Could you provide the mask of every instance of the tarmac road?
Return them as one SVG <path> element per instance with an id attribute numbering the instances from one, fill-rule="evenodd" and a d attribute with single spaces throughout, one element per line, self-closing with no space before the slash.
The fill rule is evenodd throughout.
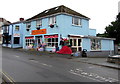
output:
<path id="1" fill-rule="evenodd" d="M 6 48 L 2 48 L 2 71 L 15 82 L 118 82 L 118 71 L 119 70 L 115 69 L 104 67 L 99 66 L 85 63 L 71 61 L 71 60 L 63 58 L 49 57 L 49 55 L 37 56 L 32 53 L 27 53 L 13 49 Z"/>

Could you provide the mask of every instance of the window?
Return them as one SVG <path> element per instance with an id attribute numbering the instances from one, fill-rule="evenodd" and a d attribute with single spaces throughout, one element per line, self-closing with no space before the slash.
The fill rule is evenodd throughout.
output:
<path id="1" fill-rule="evenodd" d="M 51 35 L 44 37 L 45 38 L 45 42 L 48 47 L 53 47 L 57 45 L 58 45 L 58 36 L 56 35 Z"/>
<path id="2" fill-rule="evenodd" d="M 56 24 L 56 17 L 54 16 L 52 17 L 50 17 L 49 20 L 49 24 Z"/>
<path id="3" fill-rule="evenodd" d="M 3 33 L 8 33 L 9 29 L 9 27 L 8 26 L 4 26 L 3 31 Z"/>
<path id="4" fill-rule="evenodd" d="M 19 44 L 20 38 L 21 37 L 14 37 L 14 44 Z"/>
<path id="5" fill-rule="evenodd" d="M 19 31 L 19 26 L 17 24 L 15 27 L 15 31 Z"/>
<path id="6" fill-rule="evenodd" d="M 30 29 L 31 25 L 30 21 L 29 23 L 26 23 L 26 29 Z"/>
<path id="7" fill-rule="evenodd" d="M 100 50 L 101 48 L 101 40 L 97 39 L 91 39 L 91 50 Z"/>
<path id="8" fill-rule="evenodd" d="M 74 46 L 79 46 L 80 48 L 81 44 L 81 39 L 75 38 L 70 38 L 70 45 L 76 47 Z"/>
<path id="9" fill-rule="evenodd" d="M 77 25 L 80 26 L 81 24 L 81 19 L 79 18 L 73 17 L 72 19 L 72 23 L 73 25 Z"/>
<path id="10" fill-rule="evenodd" d="M 37 20 L 36 23 L 37 28 L 38 27 L 42 26 L 42 20 Z"/>
<path id="11" fill-rule="evenodd" d="M 25 37 L 26 45 L 27 46 L 28 46 L 34 43 L 34 37 Z"/>

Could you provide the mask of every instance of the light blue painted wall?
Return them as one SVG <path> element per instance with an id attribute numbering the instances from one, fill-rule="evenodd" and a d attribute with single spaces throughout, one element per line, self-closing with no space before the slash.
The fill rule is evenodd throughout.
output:
<path id="1" fill-rule="evenodd" d="M 88 35 L 89 33 L 89 21 L 84 19 L 80 20 L 82 21 L 82 25 L 80 26 L 76 26 L 72 24 L 72 16 L 64 15 L 59 15 L 59 17 L 57 18 L 59 21 L 60 22 L 56 24 L 58 24 L 58 28 L 61 29 L 59 31 L 62 35 L 63 33 L 63 37 L 67 37 L 68 34 L 81 35 Z"/>
<path id="2" fill-rule="evenodd" d="M 101 47 L 102 45 L 101 50 L 114 50 L 114 45 L 113 40 L 101 40 Z"/>
<path id="3" fill-rule="evenodd" d="M 14 48 L 21 47 L 23 47 L 23 42 L 24 44 L 23 40 L 24 32 L 24 28 L 25 28 L 23 23 L 15 23 L 17 24 L 12 24 L 8 27 L 10 28 L 9 31 L 10 32 L 9 35 L 12 35 L 12 39 L 11 37 L 12 40 L 12 44 L 14 45 L 10 45 Z M 14 36 L 13 35 L 15 34 L 20 34 L 20 44 L 13 44 L 14 40 Z M 19 25 L 17 26 L 19 26 L 19 31 L 15 31 L 15 26 Z"/>
<path id="4" fill-rule="evenodd" d="M 92 36 L 96 36 L 96 29 L 89 29 L 89 35 Z"/>
<path id="5" fill-rule="evenodd" d="M 87 49 L 87 51 L 90 51 L 92 49 L 90 48 L 91 46 L 90 42 L 91 44 L 90 39 L 86 38 L 83 38 L 82 41 L 82 49 Z"/>

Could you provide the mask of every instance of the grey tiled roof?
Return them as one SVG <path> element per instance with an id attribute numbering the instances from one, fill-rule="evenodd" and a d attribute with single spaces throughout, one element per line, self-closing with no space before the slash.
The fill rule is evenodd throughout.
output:
<path id="1" fill-rule="evenodd" d="M 44 11 L 26 20 L 27 21 L 33 20 L 43 17 L 50 15 L 56 14 L 59 13 L 66 13 L 67 14 L 79 16 L 83 18 L 89 19 L 89 18 L 71 9 L 63 5 L 59 6 L 58 6 Z"/>

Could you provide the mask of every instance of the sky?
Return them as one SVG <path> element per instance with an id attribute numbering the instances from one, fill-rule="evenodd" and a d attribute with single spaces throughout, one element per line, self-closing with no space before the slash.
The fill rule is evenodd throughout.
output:
<path id="1" fill-rule="evenodd" d="M 27 19 L 47 9 L 49 9 L 60 5 L 64 5 L 84 15 L 90 18 L 89 24 L 89 28 L 94 29 L 96 29 L 97 33 L 104 33 L 105 29 L 106 26 L 110 25 L 110 23 L 116 19 L 116 15 L 118 14 L 118 3 L 120 0 L 0 0 L 0 17 L 2 17 L 6 19 L 11 22 L 15 22 L 19 20 L 20 17 Z"/>

